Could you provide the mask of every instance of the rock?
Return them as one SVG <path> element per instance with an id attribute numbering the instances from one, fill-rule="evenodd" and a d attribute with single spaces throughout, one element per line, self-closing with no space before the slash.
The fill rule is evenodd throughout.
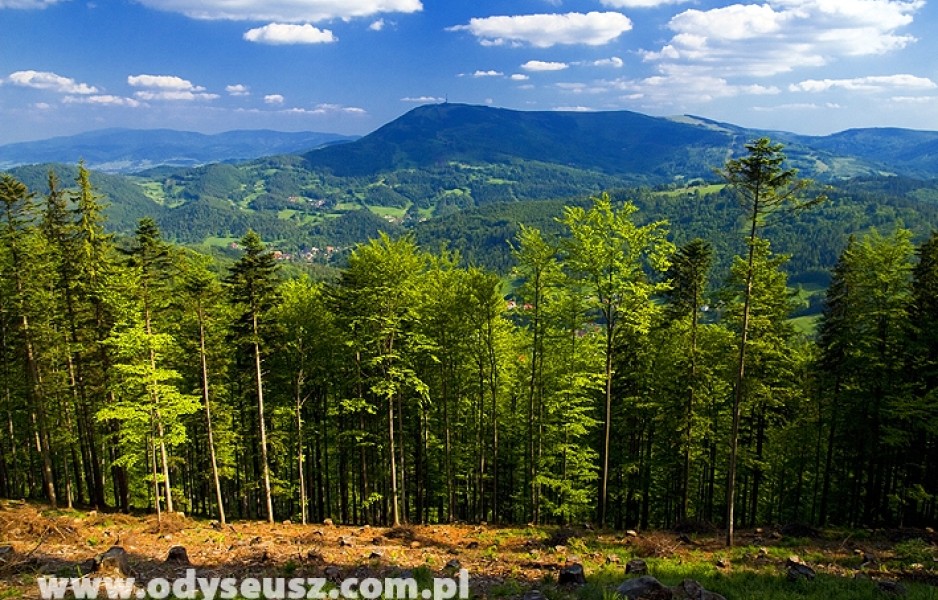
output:
<path id="1" fill-rule="evenodd" d="M 105 552 L 95 557 L 92 572 L 101 576 L 126 577 L 131 577 L 128 561 L 128 556 L 125 550 L 119 546 L 114 546 Z"/>
<path id="2" fill-rule="evenodd" d="M 707 590 L 697 581 L 689 579 L 685 579 L 681 584 L 671 589 L 673 600 L 726 600 L 723 596 Z"/>
<path id="3" fill-rule="evenodd" d="M 530 590 L 526 592 L 523 596 L 522 600 L 547 600 L 543 593 L 539 590 L 533 589 L 535 590 Z"/>
<path id="4" fill-rule="evenodd" d="M 627 530 L 625 533 L 627 537 L 635 538 L 639 537 L 639 534 L 634 530 Z"/>
<path id="5" fill-rule="evenodd" d="M 12 546 L 8 545 L 0 546 L 0 564 L 6 563 L 13 554 L 14 551 Z"/>
<path id="6" fill-rule="evenodd" d="M 314 561 L 323 561 L 323 556 L 318 550 L 314 549 L 310 549 L 306 555 L 307 560 Z"/>
<path id="7" fill-rule="evenodd" d="M 676 540 L 682 543 L 690 545 L 694 545 L 694 543 L 686 534 L 682 534 L 676 538 Z"/>
<path id="8" fill-rule="evenodd" d="M 415 540 L 410 543 L 410 547 L 414 549 L 420 548 L 421 546 L 420 542 Z"/>
<path id="9" fill-rule="evenodd" d="M 560 570 L 558 576 L 558 584 L 564 585 L 562 584 L 584 585 L 586 582 L 585 573 L 582 565 L 578 563 L 573 563 L 567 565 Z"/>
<path id="10" fill-rule="evenodd" d="M 352 541 L 344 537 L 340 537 L 338 540 L 338 545 L 341 547 L 350 547 L 353 545 Z"/>
<path id="11" fill-rule="evenodd" d="M 472 550 L 479 548 L 479 542 L 477 541 L 471 541 L 466 544 L 466 548 Z"/>
<path id="12" fill-rule="evenodd" d="M 931 527 L 926 527 L 924 530 L 926 534 L 930 535 L 934 535 L 936 530 Z"/>
<path id="13" fill-rule="evenodd" d="M 378 537 L 374 537 L 372 540 L 372 544 L 376 545 L 380 545 L 384 543 L 384 539 L 379 536 Z"/>
<path id="14" fill-rule="evenodd" d="M 877 582 L 877 588 L 881 591 L 885 593 L 900 596 L 906 595 L 907 591 L 905 587 L 900 583 L 895 581 L 881 580 Z"/>
<path id="15" fill-rule="evenodd" d="M 674 597 L 672 591 L 653 577 L 646 575 L 623 582 L 617 589 L 617 593 L 623 596 L 628 600 L 670 600 Z"/>
<path id="16" fill-rule="evenodd" d="M 618 564 L 622 561 L 621 560 L 619 556 L 614 554 L 610 554 L 605 556 L 605 563 L 608 564 Z"/>
<path id="17" fill-rule="evenodd" d="M 223 528 L 220 522 L 215 520 L 211 520 L 209 524 L 211 528 L 217 531 L 219 531 Z"/>
<path id="18" fill-rule="evenodd" d="M 725 569 L 729 568 L 729 562 L 724 559 L 720 559 L 715 562 L 715 566 L 719 569 Z"/>
<path id="19" fill-rule="evenodd" d="M 292 521 L 290 520 L 285 520 L 281 523 L 285 526 L 289 526 L 292 525 Z"/>
<path id="20" fill-rule="evenodd" d="M 165 562 L 183 565 L 191 565 L 186 548 L 180 545 L 178 545 L 170 548 Z"/>
<path id="21" fill-rule="evenodd" d="M 454 558 L 448 561 L 445 565 L 446 569 L 458 570 L 462 567 L 460 561 Z"/>
<path id="22" fill-rule="evenodd" d="M 632 559 L 626 564 L 626 568 L 625 570 L 626 574 L 635 575 L 647 575 L 648 573 L 647 563 L 641 559 Z"/>
<path id="23" fill-rule="evenodd" d="M 324 576 L 328 579 L 334 583 L 340 583 L 341 579 L 341 569 L 334 565 L 328 565 L 323 571 Z"/>
<path id="24" fill-rule="evenodd" d="M 335 526 L 333 519 L 329 518 L 325 518 L 323 522 L 323 525 L 331 527 Z"/>
<path id="25" fill-rule="evenodd" d="M 797 581 L 803 579 L 810 581 L 815 579 L 816 575 L 814 569 L 802 562 L 799 556 L 790 556 L 786 564 L 787 570 L 787 578 L 791 581 Z"/>
<path id="26" fill-rule="evenodd" d="M 379 559 L 383 558 L 383 554 L 379 551 L 375 550 L 370 553 L 370 554 L 368 558 L 371 559 Z"/>

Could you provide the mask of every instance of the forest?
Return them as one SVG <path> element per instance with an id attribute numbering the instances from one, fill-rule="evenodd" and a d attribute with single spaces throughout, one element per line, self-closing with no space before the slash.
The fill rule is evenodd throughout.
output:
<path id="1" fill-rule="evenodd" d="M 832 201 L 787 167 L 782 146 L 759 138 L 719 170 L 741 226 L 725 230 L 740 243 L 717 245 L 689 235 L 620 195 L 599 193 L 587 203 L 567 204 L 549 230 L 523 224 L 509 244 L 514 266 L 508 278 L 403 233 L 380 235 L 353 248 L 335 280 L 289 277 L 259 235 L 251 230 L 240 240 L 238 259 L 230 266 L 164 240 L 154 218 L 141 219 L 133 235 L 116 237 L 105 229 L 103 199 L 81 166 L 74 191 L 64 191 L 54 172 L 39 192 L 9 175 L 0 176 L 0 413 L 5 433 L 0 440 L 0 497 L 124 511 L 184 512 L 220 520 L 249 519 L 384 524 L 469 522 L 557 524 L 584 523 L 617 528 L 707 524 L 732 529 L 770 523 L 859 526 L 935 526 L 938 511 L 938 234 L 918 240 L 900 222 L 858 232 L 838 252 L 815 335 L 798 332 L 789 319 L 798 307 L 786 270 L 793 257 L 773 252 L 772 223 L 805 216 Z"/>

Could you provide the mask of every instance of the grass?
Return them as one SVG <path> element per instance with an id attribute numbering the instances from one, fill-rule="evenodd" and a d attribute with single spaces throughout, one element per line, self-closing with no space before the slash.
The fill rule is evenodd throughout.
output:
<path id="1" fill-rule="evenodd" d="M 717 193 L 725 187 L 725 184 L 710 184 L 708 185 L 683 187 L 671 190 L 664 190 L 655 192 L 656 195 L 672 198 L 682 197 L 688 195 L 696 195 L 698 192 L 702 195 Z"/>
<path id="2" fill-rule="evenodd" d="M 822 315 L 805 315 L 788 320 L 797 332 L 810 336 L 813 336 L 816 332 L 821 316 Z"/>

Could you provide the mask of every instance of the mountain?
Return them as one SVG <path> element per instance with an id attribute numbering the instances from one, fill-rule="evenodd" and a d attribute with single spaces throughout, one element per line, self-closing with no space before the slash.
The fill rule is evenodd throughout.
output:
<path id="1" fill-rule="evenodd" d="M 0 170 L 22 165 L 49 163 L 74 163 L 83 158 L 88 167 L 99 171 L 128 173 L 162 165 L 181 167 L 252 159 L 275 154 L 294 154 L 304 152 L 330 144 L 346 142 L 357 138 L 328 133 L 306 132 L 281 132 L 266 130 L 241 130 L 209 135 L 205 134 L 165 129 L 147 130 L 125 129 L 106 129 L 75 135 L 38 141 L 17 143 L 0 146 Z"/>
<path id="2" fill-rule="evenodd" d="M 714 169 L 754 138 L 765 136 L 785 143 L 788 160 L 804 175 L 827 180 L 867 175 L 896 174 L 917 177 L 938 177 L 938 132 L 891 129 L 855 129 L 827 136 L 807 136 L 786 132 L 755 130 L 694 116 L 655 117 L 628 111 L 593 112 L 519 111 L 488 107 L 446 103 L 419 107 L 355 142 L 318 149 L 304 154 L 309 169 L 325 169 L 337 176 L 366 176 L 403 169 L 428 168 L 453 162 L 484 164 L 533 161 L 622 177 L 637 183 L 658 184 L 701 177 L 712 178 Z"/>
<path id="3" fill-rule="evenodd" d="M 351 247 L 383 230 L 393 234 L 409 231 L 427 248 L 450 247 L 469 261 L 507 272 L 512 260 L 507 242 L 514 237 L 519 223 L 534 224 L 550 234 L 565 205 L 586 203 L 590 196 L 609 191 L 616 199 L 636 202 L 639 220 L 667 219 L 677 244 L 697 236 L 711 241 L 727 262 L 740 249 L 738 200 L 723 188 L 713 170 L 724 165 L 728 157 L 742 155 L 747 142 L 763 135 L 784 144 L 789 166 L 827 186 L 830 201 L 815 209 L 779 218 L 772 225 L 773 249 L 792 256 L 789 269 L 807 284 L 821 283 L 850 235 L 875 227 L 887 231 L 901 221 L 922 237 L 938 224 L 938 132 L 891 129 L 857 129 L 826 136 L 807 136 L 781 131 L 758 131 L 694 116 L 660 118 L 625 111 L 601 113 L 523 112 L 476 106 L 444 104 L 419 107 L 362 138 L 297 154 L 283 153 L 239 162 L 180 167 L 162 166 L 124 176 L 95 172 L 91 180 L 108 200 L 109 229 L 129 233 L 141 216 L 153 216 L 169 239 L 214 251 L 225 248 L 251 228 L 283 252 L 327 263 L 339 262 Z M 41 196 L 48 165 L 14 168 L 13 173 Z M 56 167 L 64 186 L 72 185 L 78 153 L 67 157 L 68 167 Z M 126 132 L 111 144 L 131 147 L 141 131 Z M 256 131 L 237 134 L 258 140 Z"/>
<path id="4" fill-rule="evenodd" d="M 337 176 L 360 176 L 401 169 L 426 168 L 455 161 L 476 164 L 533 161 L 617 175 L 629 175 L 641 179 L 669 179 L 677 171 L 689 177 L 709 175 L 711 165 L 722 164 L 737 140 L 735 134 L 725 130 L 688 124 L 627 111 L 587 113 L 571 112 L 527 112 L 487 107 L 447 103 L 419 107 L 353 143 L 319 149 L 305 154 L 310 169 L 328 169 Z"/>

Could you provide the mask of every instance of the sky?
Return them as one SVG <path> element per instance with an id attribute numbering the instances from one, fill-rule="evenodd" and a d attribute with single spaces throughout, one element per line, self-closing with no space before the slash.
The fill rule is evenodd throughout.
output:
<path id="1" fill-rule="evenodd" d="M 421 104 L 449 101 L 521 110 L 634 111 L 657 116 L 695 115 L 748 127 L 820 135 L 857 127 L 900 127 L 938 131 L 938 8 L 922 0 L 372 0 L 0 0 L 0 144 L 46 138 L 111 127 L 165 128 L 212 133 L 236 129 L 267 129 L 364 135 Z"/>

